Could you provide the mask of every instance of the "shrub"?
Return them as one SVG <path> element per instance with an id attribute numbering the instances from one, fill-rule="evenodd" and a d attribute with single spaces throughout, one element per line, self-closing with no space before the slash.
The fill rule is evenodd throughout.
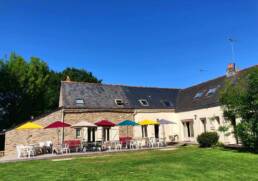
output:
<path id="1" fill-rule="evenodd" d="M 254 130 L 258 133 L 258 124 L 256 121 L 255 125 L 251 125 L 250 123 L 246 122 L 242 122 L 237 125 L 237 132 L 238 136 L 240 139 L 242 143 L 245 148 L 246 149 L 250 151 L 258 153 L 258 135 L 256 134 L 254 134 Z M 255 129 L 253 130 L 251 129 Z"/>
<path id="2" fill-rule="evenodd" d="M 215 132 L 207 132 L 200 134 L 197 138 L 198 144 L 199 142 L 200 147 L 210 147 L 216 145 L 218 142 L 219 137 L 217 133 Z"/>

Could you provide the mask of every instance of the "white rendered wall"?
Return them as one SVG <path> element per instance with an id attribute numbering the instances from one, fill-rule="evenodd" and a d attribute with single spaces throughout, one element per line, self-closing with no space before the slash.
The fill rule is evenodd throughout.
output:
<path id="1" fill-rule="evenodd" d="M 226 125 L 229 123 L 225 123 L 225 120 L 223 116 L 223 111 L 220 106 L 209 108 L 204 109 L 200 109 L 191 111 L 183 112 L 176 113 L 177 120 L 179 124 L 179 129 L 180 137 L 181 141 L 185 141 L 187 140 L 184 136 L 183 131 L 183 127 L 182 120 L 189 119 L 193 119 L 194 125 L 193 123 L 194 129 L 194 138 L 190 141 L 196 141 L 197 136 L 202 133 L 203 133 L 203 125 L 200 119 L 202 118 L 206 118 L 206 123 L 207 121 L 206 127 L 207 131 L 216 131 L 220 136 L 220 137 L 219 141 L 225 143 L 235 143 L 235 140 L 233 134 L 229 135 L 231 136 L 226 136 L 218 131 L 219 126 Z M 212 121 L 210 118 L 215 117 L 218 116 L 220 120 L 220 124 L 215 120 Z M 232 127 L 231 130 L 229 131 L 232 131 Z"/>
<path id="2" fill-rule="evenodd" d="M 149 112 L 143 113 L 145 112 L 136 113 L 134 117 L 134 121 L 138 122 L 142 120 L 148 119 L 156 121 L 158 119 L 164 119 L 175 122 L 177 124 L 169 124 L 164 126 L 165 134 L 163 131 L 163 125 L 160 125 L 159 130 L 159 137 L 162 138 L 165 136 L 166 140 L 168 141 L 169 136 L 174 135 L 178 135 L 179 141 L 190 141 L 197 142 L 197 136 L 204 132 L 202 123 L 200 118 L 206 118 L 206 131 L 215 131 L 220 135 L 219 141 L 224 143 L 231 144 L 235 143 L 235 139 L 233 135 L 227 136 L 217 131 L 220 125 L 229 125 L 225 121 L 223 115 L 223 111 L 220 106 L 215 107 L 190 111 L 176 113 L 174 112 L 155 112 L 151 113 Z M 184 130 L 182 121 L 187 119 L 193 119 L 194 137 L 190 139 L 186 138 L 184 134 Z M 142 138 L 142 133 L 141 126 L 134 126 L 134 138 Z M 154 126 L 150 125 L 148 127 L 148 137 L 155 137 Z M 220 121 L 220 124 L 215 120 L 211 121 L 213 120 L 209 119 L 214 117 L 219 117 Z"/>
<path id="3" fill-rule="evenodd" d="M 178 124 L 173 124 L 160 125 L 159 128 L 159 137 L 162 138 L 165 136 L 166 140 L 168 141 L 169 136 L 174 135 L 178 135 L 179 133 L 178 123 L 177 123 L 176 116 L 174 112 L 156 112 L 152 113 L 148 112 L 149 113 L 144 113 L 140 112 L 142 113 L 136 113 L 134 119 L 137 122 L 139 122 L 143 120 L 151 120 L 155 121 L 158 119 L 165 119 L 169 121 L 173 121 L 174 122 Z M 137 138 L 141 138 L 142 136 L 142 131 L 141 126 L 135 126 L 134 129 L 134 137 Z M 154 126 L 152 125 L 148 125 L 148 137 L 155 137 Z M 162 131 L 164 130 L 164 132 Z M 164 129 L 163 128 L 164 126 Z"/>

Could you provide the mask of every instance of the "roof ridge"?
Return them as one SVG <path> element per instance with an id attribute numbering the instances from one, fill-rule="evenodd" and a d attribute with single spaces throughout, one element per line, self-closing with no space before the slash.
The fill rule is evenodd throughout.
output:
<path id="1" fill-rule="evenodd" d="M 193 85 L 189 87 L 187 87 L 183 89 L 180 90 L 182 91 L 187 90 L 192 88 L 197 87 L 201 85 L 209 83 L 209 82 L 217 80 L 217 79 L 226 78 L 225 74 L 224 76 L 220 76 L 213 79 L 208 80 L 197 84 Z"/>
<path id="2" fill-rule="evenodd" d="M 69 81 L 61 81 L 61 83 L 77 83 L 86 84 L 90 84 L 109 86 L 116 86 L 127 87 L 144 88 L 159 89 L 176 90 L 182 91 L 195 87 L 202 85 L 215 80 L 222 78 L 226 78 L 226 75 L 223 75 L 219 76 L 215 78 L 199 83 L 196 84 L 189 87 L 183 88 L 168 88 L 160 87 L 144 86 L 135 86 L 131 85 L 115 84 L 98 83 L 86 82 Z M 240 73 L 247 70 L 252 68 L 254 67 L 258 67 L 258 64 L 254 65 L 250 67 L 248 67 L 238 71 L 238 73 Z"/>
<path id="3" fill-rule="evenodd" d="M 196 87 L 207 83 L 213 81 L 218 80 L 216 79 L 227 78 L 226 75 L 222 75 L 217 77 L 216 78 L 210 79 L 206 81 L 199 83 L 196 84 L 189 87 L 187 87 L 179 90 L 182 91 Z M 255 67 L 258 67 L 258 63 L 257 65 L 254 65 L 250 67 L 245 68 L 241 70 L 238 70 L 237 73 L 241 73 Z"/>
<path id="4" fill-rule="evenodd" d="M 85 82 L 69 81 L 61 81 L 61 83 L 72 83 L 87 84 L 92 84 L 106 86 L 115 86 L 128 87 L 143 88 L 147 88 L 158 89 L 162 89 L 177 90 L 182 90 L 179 88 L 168 88 L 160 87 L 144 86 L 135 86 L 131 85 L 117 84 L 113 84 L 101 83 Z"/>

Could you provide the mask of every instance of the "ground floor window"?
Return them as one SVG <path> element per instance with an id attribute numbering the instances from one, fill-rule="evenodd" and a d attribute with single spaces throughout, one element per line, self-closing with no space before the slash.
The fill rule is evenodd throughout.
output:
<path id="1" fill-rule="evenodd" d="M 194 137 L 194 134 L 193 121 L 186 121 L 188 122 L 183 122 L 184 134 L 185 138 L 189 138 Z"/>
<path id="2" fill-rule="evenodd" d="M 143 125 L 142 128 L 142 137 L 144 138 L 148 137 L 147 126 L 148 125 Z"/>
<path id="3" fill-rule="evenodd" d="M 207 123 L 206 118 L 202 118 L 199 120 L 201 120 L 203 127 L 203 132 L 207 132 Z"/>
<path id="4" fill-rule="evenodd" d="M 102 135 L 103 141 L 109 141 L 110 139 L 110 127 L 103 127 Z"/>
<path id="5" fill-rule="evenodd" d="M 95 142 L 95 136 L 96 128 L 92 127 L 88 127 L 87 137 L 87 141 L 90 142 Z"/>
<path id="6" fill-rule="evenodd" d="M 81 128 L 76 128 L 76 138 L 79 138 L 81 135 Z"/>
<path id="7" fill-rule="evenodd" d="M 155 138 L 159 138 L 159 125 L 154 125 L 155 137 Z"/>

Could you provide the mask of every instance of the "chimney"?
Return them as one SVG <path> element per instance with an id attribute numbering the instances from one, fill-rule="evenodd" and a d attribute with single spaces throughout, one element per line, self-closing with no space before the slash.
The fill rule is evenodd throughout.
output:
<path id="1" fill-rule="evenodd" d="M 234 76 L 236 74 L 236 70 L 235 63 L 230 63 L 229 65 L 228 63 L 226 74 L 227 78 L 228 77 Z"/>
<path id="2" fill-rule="evenodd" d="M 64 81 L 69 82 L 71 81 L 69 76 L 66 76 L 66 80 Z"/>

